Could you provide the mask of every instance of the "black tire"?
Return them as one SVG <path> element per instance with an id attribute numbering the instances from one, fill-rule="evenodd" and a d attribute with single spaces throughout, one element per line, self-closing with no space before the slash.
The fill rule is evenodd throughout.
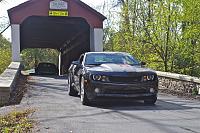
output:
<path id="1" fill-rule="evenodd" d="M 74 88 L 74 86 L 72 86 L 70 74 L 68 77 L 68 94 L 71 96 L 77 96 L 78 94 L 78 93 Z"/>
<path id="2" fill-rule="evenodd" d="M 87 99 L 87 94 L 86 94 L 84 86 L 85 86 L 84 83 L 84 79 L 82 76 L 80 86 L 80 96 L 82 105 L 90 105 L 90 102 L 88 98 Z"/>
<path id="3" fill-rule="evenodd" d="M 156 96 L 149 99 L 145 99 L 144 102 L 145 104 L 150 105 L 155 105 L 156 101 L 157 101 L 157 97 Z"/>

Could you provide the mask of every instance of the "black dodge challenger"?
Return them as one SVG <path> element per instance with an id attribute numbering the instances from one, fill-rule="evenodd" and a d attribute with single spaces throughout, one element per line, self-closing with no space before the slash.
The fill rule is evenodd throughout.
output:
<path id="1" fill-rule="evenodd" d="M 152 105 L 156 102 L 157 98 L 158 86 L 158 81 L 157 74 L 152 70 L 144 67 L 145 63 L 140 63 L 132 56 L 126 53 L 120 52 L 88 52 L 82 55 L 81 55 L 78 61 L 73 61 L 69 69 L 68 81 L 69 85 L 69 95 L 72 96 L 80 95 L 82 104 L 87 105 L 94 101 L 100 100 L 104 100 L 108 98 L 123 98 L 121 99 L 132 98 L 142 100 L 147 104 L 152 104 Z"/>

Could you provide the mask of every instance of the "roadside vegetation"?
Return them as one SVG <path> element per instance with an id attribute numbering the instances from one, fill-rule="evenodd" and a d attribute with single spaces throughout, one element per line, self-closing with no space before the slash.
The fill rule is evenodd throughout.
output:
<path id="1" fill-rule="evenodd" d="M 11 46 L 10 42 L 6 39 L 0 34 L 0 74 L 7 68 L 11 61 L 11 48 L 10 50 Z"/>
<path id="2" fill-rule="evenodd" d="M 1 31 L 0 36 L 0 74 L 7 68 L 11 61 L 11 44 L 7 39 L 2 36 L 2 33 L 6 27 L 5 26 L 9 23 L 5 20 L 5 22 L 2 22 L 2 20 L 6 19 L 5 18 L 4 16 L 0 16 L 1 21 L 0 23 L 0 33 Z M 0 0 L 0 4 L 4 4 L 2 3 L 6 1 L 3 0 Z"/>
<path id="3" fill-rule="evenodd" d="M 15 133 L 30 132 L 33 127 L 35 123 L 35 122 L 28 117 L 30 115 L 35 111 L 32 109 L 26 109 L 28 110 L 20 111 L 14 111 L 6 115 L 2 116 L 0 116 L 0 132 L 3 133 Z"/>
<path id="4" fill-rule="evenodd" d="M 111 51 L 122 51 L 130 53 L 140 60 L 147 62 L 148 66 L 156 70 L 172 72 L 194 76 L 200 77 L 200 9 L 200 4 L 199 0 L 131 0 L 116 0 L 112 2 L 108 0 L 104 4 L 102 9 L 104 13 L 108 12 L 105 29 L 104 46 L 104 50 Z"/>

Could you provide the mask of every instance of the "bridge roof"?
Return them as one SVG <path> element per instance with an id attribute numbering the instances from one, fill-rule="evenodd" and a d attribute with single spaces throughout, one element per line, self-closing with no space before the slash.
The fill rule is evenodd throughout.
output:
<path id="1" fill-rule="evenodd" d="M 29 0 L 15 7 L 8 10 L 8 14 L 10 19 L 10 23 L 13 24 L 21 24 L 24 20 L 30 16 L 48 16 L 49 6 L 50 1 L 53 1 L 51 0 Z M 79 0 L 62 0 L 68 2 L 68 8 L 69 16 L 72 17 L 80 17 L 85 18 L 90 25 L 91 27 L 98 28 L 102 28 L 103 26 L 103 22 L 106 18 L 105 16 L 98 12 L 97 11 L 86 4 Z"/>

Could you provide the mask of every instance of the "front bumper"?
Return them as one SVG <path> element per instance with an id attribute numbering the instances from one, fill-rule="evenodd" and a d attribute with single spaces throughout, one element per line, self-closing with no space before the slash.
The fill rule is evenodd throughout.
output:
<path id="1" fill-rule="evenodd" d="M 121 98 L 125 99 L 128 98 L 141 99 L 145 99 L 158 96 L 157 95 L 158 89 L 158 83 L 155 81 L 143 83 L 145 82 L 143 82 L 128 84 L 111 83 L 107 83 L 94 81 L 87 81 L 87 83 L 85 87 L 87 95 L 89 100 L 94 101 L 99 99 L 116 98 Z M 154 89 L 154 93 L 150 92 L 150 88 L 152 88 Z M 94 90 L 98 88 L 99 92 L 96 91 Z"/>

